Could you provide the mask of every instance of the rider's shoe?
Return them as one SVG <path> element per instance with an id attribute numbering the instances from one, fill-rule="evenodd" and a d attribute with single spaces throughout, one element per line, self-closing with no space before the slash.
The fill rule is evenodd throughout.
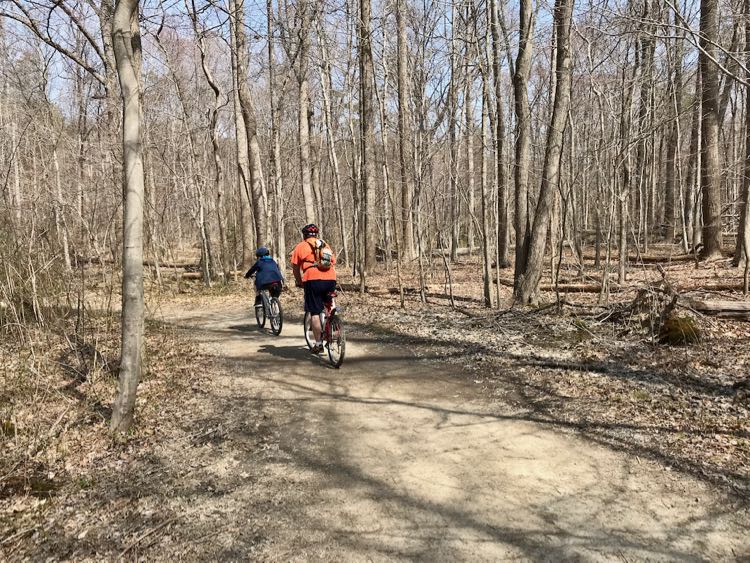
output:
<path id="1" fill-rule="evenodd" d="M 323 347 L 322 343 L 320 344 L 315 344 L 311 349 L 311 353 L 314 354 L 319 354 L 323 351 Z"/>

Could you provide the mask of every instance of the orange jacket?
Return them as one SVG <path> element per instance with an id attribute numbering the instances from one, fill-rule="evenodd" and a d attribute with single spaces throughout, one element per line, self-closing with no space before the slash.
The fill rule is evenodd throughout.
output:
<path id="1" fill-rule="evenodd" d="M 297 244 L 292 253 L 291 258 L 291 264 L 299 266 L 302 273 L 303 283 L 312 280 L 336 280 L 335 263 L 335 255 L 332 259 L 332 265 L 330 269 L 324 271 L 319 269 L 315 265 L 315 255 L 313 247 L 317 238 L 311 237 Z"/>

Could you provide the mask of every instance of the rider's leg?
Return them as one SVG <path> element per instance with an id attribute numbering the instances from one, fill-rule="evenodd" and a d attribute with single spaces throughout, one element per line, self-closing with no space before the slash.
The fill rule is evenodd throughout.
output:
<path id="1" fill-rule="evenodd" d="M 311 325 L 316 344 L 321 346 L 322 342 L 322 329 L 320 315 L 318 314 L 312 314 L 311 317 Z"/>
<path id="2" fill-rule="evenodd" d="M 304 283 L 305 312 L 310 313 L 311 317 L 311 328 L 313 332 L 315 343 L 312 350 L 314 354 L 322 351 L 322 330 L 320 318 L 320 314 L 323 309 L 323 303 L 318 288 L 319 282 L 312 280 Z"/>

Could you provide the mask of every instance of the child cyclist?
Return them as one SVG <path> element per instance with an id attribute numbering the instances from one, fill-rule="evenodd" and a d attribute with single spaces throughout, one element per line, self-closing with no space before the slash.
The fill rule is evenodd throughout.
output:
<path id="1" fill-rule="evenodd" d="M 255 285 L 256 291 L 255 306 L 261 304 L 260 291 L 263 289 L 268 289 L 272 296 L 279 296 L 284 278 L 276 261 L 271 257 L 269 249 L 265 247 L 261 247 L 256 250 L 257 260 L 244 276 L 247 280 L 255 274 Z"/>

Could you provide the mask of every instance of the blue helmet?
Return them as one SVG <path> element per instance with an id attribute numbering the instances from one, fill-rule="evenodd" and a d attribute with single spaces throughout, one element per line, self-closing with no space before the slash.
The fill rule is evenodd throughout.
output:
<path id="1" fill-rule="evenodd" d="M 255 253 L 257 257 L 262 257 L 271 255 L 270 254 L 270 250 L 266 247 L 259 247 L 256 251 Z"/>

